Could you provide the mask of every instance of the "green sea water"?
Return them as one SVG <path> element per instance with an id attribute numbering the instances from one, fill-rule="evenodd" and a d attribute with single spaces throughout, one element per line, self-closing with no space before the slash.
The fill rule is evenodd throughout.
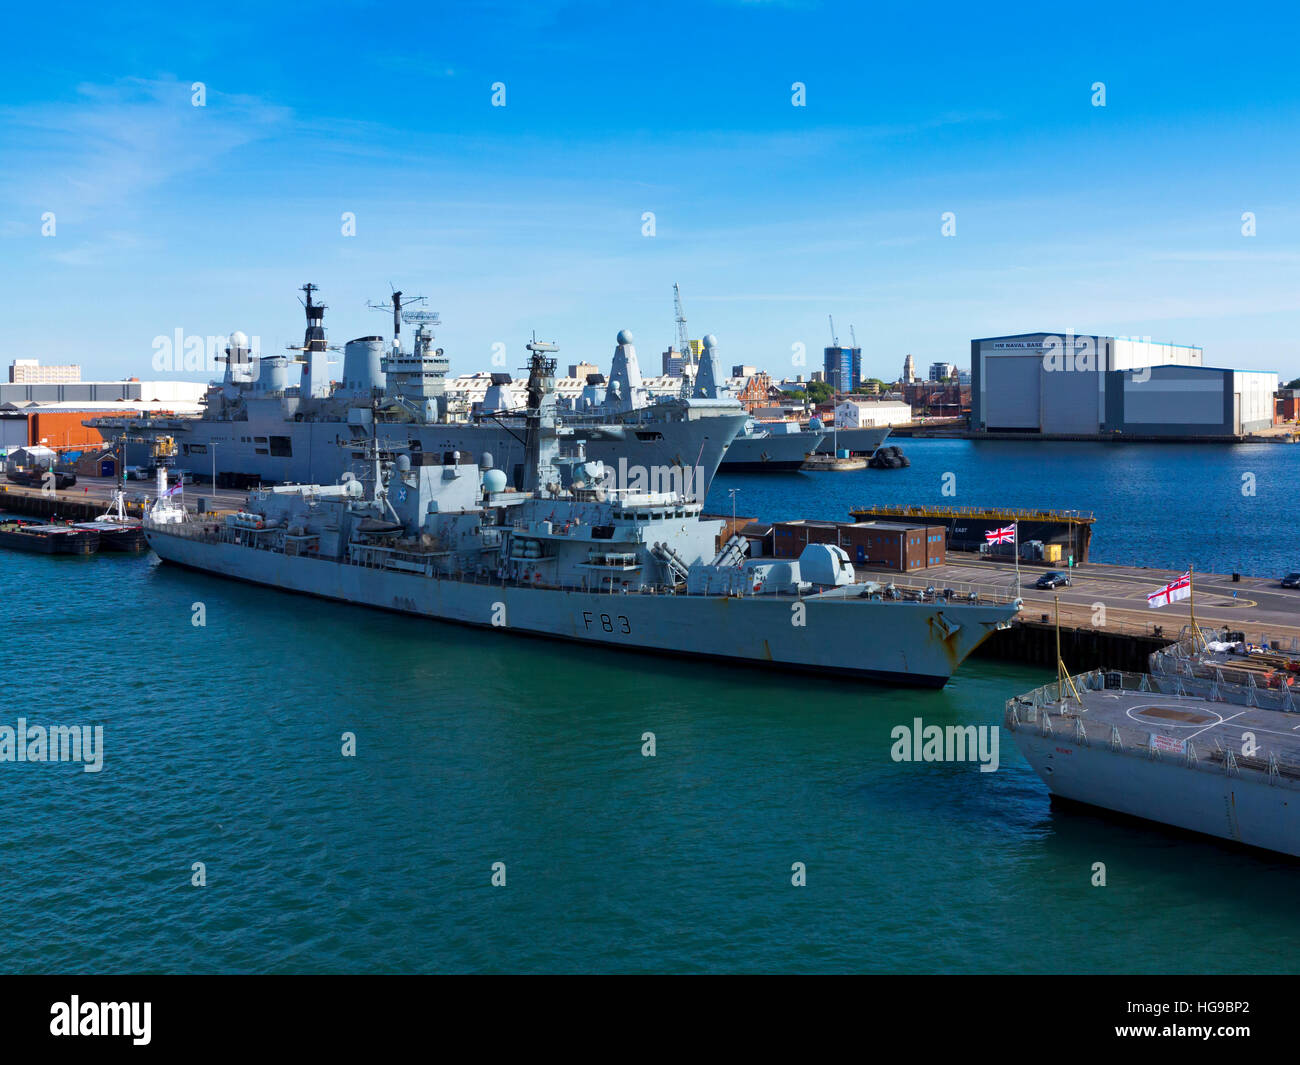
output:
<path id="1" fill-rule="evenodd" d="M 99 774 L 68 764 L 0 763 L 0 905 L 9 916 L 2 957 L 6 971 L 327 972 L 496 971 L 1192 971 L 1293 969 L 1300 922 L 1291 904 L 1300 871 L 1277 860 L 1054 808 L 1005 735 L 997 773 L 973 765 L 892 761 L 890 729 L 909 722 L 997 724 L 1005 697 L 1047 679 L 1040 671 L 971 661 L 942 692 L 915 692 L 557 645 L 303 599 L 178 571 L 149 558 L 56 559 L 4 554 L 7 712 L 0 723 L 103 724 L 105 754 Z M 1092 887 L 1093 863 L 1106 863 L 1107 887 Z M 356 735 L 356 757 L 341 755 L 346 732 Z M 806 887 L 791 885 L 795 862 L 806 867 Z M 492 886 L 493 863 L 504 863 L 505 886 Z M 644 733 L 655 734 L 656 756 L 642 755 Z M 193 886 L 194 862 L 204 863 L 206 886 Z M 204 604 L 206 626 L 193 626 L 194 603 Z"/>

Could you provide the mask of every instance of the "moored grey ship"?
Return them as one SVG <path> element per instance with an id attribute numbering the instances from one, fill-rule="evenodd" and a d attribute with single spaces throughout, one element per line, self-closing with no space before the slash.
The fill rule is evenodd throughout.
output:
<path id="1" fill-rule="evenodd" d="M 701 504 L 686 493 L 609 487 L 608 471 L 579 445 L 565 453 L 556 430 L 550 345 L 533 344 L 529 377 L 524 485 L 510 488 L 504 473 L 444 454 L 418 453 L 387 459 L 377 437 L 369 442 L 369 479 L 326 486 L 286 486 L 250 492 L 246 510 L 221 522 L 201 521 L 164 502 L 151 512 L 145 530 L 152 548 L 167 562 L 272 587 L 457 623 L 646 652 L 679 654 L 933 687 L 941 686 L 977 645 L 1016 614 L 1020 602 L 930 595 L 899 596 L 875 583 L 858 583 L 841 548 L 812 544 L 798 560 L 746 557 L 746 540 L 737 536 L 718 544 L 725 523 L 701 518 Z"/>
<path id="2" fill-rule="evenodd" d="M 1055 797 L 1221 839 L 1300 857 L 1300 739 L 1297 735 L 1300 705 L 1287 687 L 1272 689 L 1226 683 L 1211 676 L 1140 674 L 1095 669 L 1009 700 L 1003 720 L 1021 751 Z"/>
<path id="3" fill-rule="evenodd" d="M 176 464 L 203 480 L 213 476 L 222 486 L 332 482 L 359 461 L 376 422 L 385 440 L 412 450 L 439 454 L 458 451 L 479 460 L 489 455 L 516 488 L 521 483 L 526 423 L 520 411 L 487 409 L 467 418 L 450 411 L 444 390 L 450 362 L 434 340 L 435 313 L 402 309 L 410 303 L 399 291 L 392 294 L 393 337 L 364 336 L 345 343 L 341 379 L 332 383 L 324 323 L 325 305 L 315 300 L 316 286 L 303 285 L 307 323 L 302 345 L 287 355 L 253 356 L 247 336 L 235 332 L 226 351 L 223 380 L 209 389 L 201 417 L 97 417 L 85 421 L 111 439 L 126 434 L 126 464 L 149 464 L 151 443 L 161 437 L 174 437 L 179 452 Z M 587 456 L 612 468 L 689 472 L 694 494 L 702 501 L 730 443 L 745 425 L 747 415 L 737 403 L 700 397 L 672 397 L 634 408 L 561 414 L 563 433 L 584 442 Z M 402 321 L 415 324 L 411 347 L 402 346 Z"/>

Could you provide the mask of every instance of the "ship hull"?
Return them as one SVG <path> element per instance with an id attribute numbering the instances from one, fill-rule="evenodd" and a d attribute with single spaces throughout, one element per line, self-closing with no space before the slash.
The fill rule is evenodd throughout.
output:
<path id="1" fill-rule="evenodd" d="M 258 484 L 333 484 L 361 458 L 370 428 L 337 421 L 292 421 L 253 414 L 248 420 L 232 421 L 198 418 L 176 419 L 148 429 L 146 435 L 172 435 L 178 444 L 177 467 L 190 470 L 197 479 L 211 481 L 214 455 L 217 480 L 222 487 L 243 487 Z M 617 469 L 622 466 L 649 470 L 681 467 L 701 469 L 704 483 L 696 492 L 703 499 L 736 431 L 744 424 L 742 416 L 726 416 L 619 426 L 602 436 L 595 434 L 584 444 L 587 457 Z M 513 484 L 521 484 L 525 433 L 490 422 L 479 424 L 379 423 L 379 438 L 392 446 L 410 445 L 429 453 L 460 451 L 466 460 L 491 455 L 493 467 L 503 470 Z M 146 443 L 128 443 L 126 465 L 145 465 L 151 461 Z"/>
<path id="2" fill-rule="evenodd" d="M 809 453 L 815 451 L 822 435 L 816 433 L 800 434 L 777 434 L 766 436 L 737 436 L 728 447 L 719 468 L 720 472 L 778 472 L 799 470 Z"/>
<path id="3" fill-rule="evenodd" d="M 884 443 L 892 430 L 888 427 L 869 427 L 867 428 L 843 428 L 826 432 L 816 451 L 823 454 L 834 454 L 839 450 L 847 450 L 851 453 L 872 456 Z"/>
<path id="4" fill-rule="evenodd" d="M 151 546 L 164 562 L 272 588 L 464 625 L 656 654 L 671 654 L 866 679 L 916 687 L 940 688 L 973 649 L 1013 613 L 1013 607 L 906 603 L 810 597 L 799 600 L 778 596 L 630 595 L 435 578 L 251 549 L 233 544 L 209 541 L 155 527 L 145 530 Z"/>
<path id="5" fill-rule="evenodd" d="M 1044 736 L 1028 728 L 1017 728 L 1013 733 L 1016 744 L 1055 798 L 1129 817 L 1240 844 L 1300 857 L 1300 820 L 1293 816 L 1291 804 L 1300 799 L 1296 788 L 1285 783 L 1269 784 L 1267 775 L 1245 767 L 1232 776 L 1220 768 L 1192 768 L 1179 761 L 1156 760 L 1139 753 L 1118 753 L 1099 743 L 1090 747 L 1059 735 Z"/>

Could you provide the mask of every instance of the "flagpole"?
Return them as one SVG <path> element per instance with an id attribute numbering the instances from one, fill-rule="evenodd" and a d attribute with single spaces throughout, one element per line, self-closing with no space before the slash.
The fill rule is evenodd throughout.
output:
<path id="1" fill-rule="evenodd" d="M 1199 631 L 1195 618 L 1194 605 L 1194 580 L 1193 567 L 1189 565 L 1188 572 L 1189 582 L 1188 586 L 1189 594 L 1189 608 L 1192 631 L 1193 650 L 1196 650 L 1198 645 Z"/>
<path id="2" fill-rule="evenodd" d="M 1065 666 L 1061 653 L 1059 611 L 1059 595 L 1054 595 L 1055 611 L 1055 627 L 1056 653 L 1058 672 L 1058 695 L 1062 704 L 1066 702 L 1065 690 L 1067 684 L 1074 693 L 1076 699 L 1082 706 L 1082 701 L 1071 677 Z"/>
<path id="3" fill-rule="evenodd" d="M 1019 567 L 1018 563 L 1019 559 L 1018 548 L 1018 519 L 1013 525 L 1013 550 L 1015 558 L 1016 595 L 1019 599 L 1021 589 Z"/>

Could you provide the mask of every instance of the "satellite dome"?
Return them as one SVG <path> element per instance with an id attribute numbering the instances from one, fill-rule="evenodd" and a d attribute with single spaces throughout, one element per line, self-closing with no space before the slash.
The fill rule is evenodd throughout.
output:
<path id="1" fill-rule="evenodd" d="M 410 455 L 402 454 L 396 460 L 397 469 L 402 473 L 410 472 L 411 464 Z"/>
<path id="2" fill-rule="evenodd" d="M 505 490 L 507 481 L 506 475 L 503 471 L 496 469 L 488 469 L 483 473 L 482 482 L 485 489 L 488 493 L 492 494 L 501 492 Z"/>
<path id="3" fill-rule="evenodd" d="M 717 347 L 717 340 L 716 336 L 712 334 L 707 334 L 703 340 L 703 345 L 707 348 L 713 348 Z"/>
<path id="4" fill-rule="evenodd" d="M 246 334 L 241 331 L 235 331 L 229 338 L 231 346 L 237 348 L 246 348 L 248 345 L 248 338 Z"/>
<path id="5" fill-rule="evenodd" d="M 621 345 L 633 343 L 633 335 L 627 328 L 619 331 L 617 338 L 617 343 Z"/>

